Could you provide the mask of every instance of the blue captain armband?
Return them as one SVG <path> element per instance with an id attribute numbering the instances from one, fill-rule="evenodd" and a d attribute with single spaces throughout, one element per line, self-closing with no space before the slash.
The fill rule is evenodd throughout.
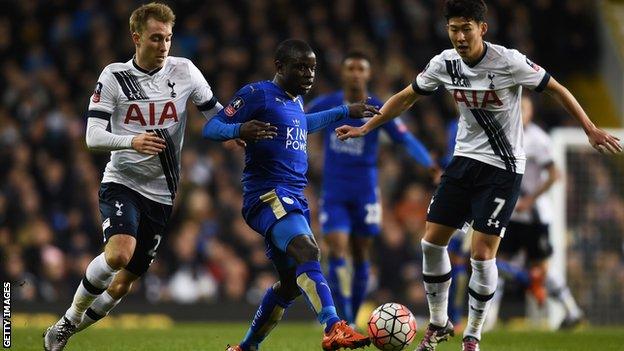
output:
<path id="1" fill-rule="evenodd" d="M 240 135 L 240 129 L 242 124 L 240 123 L 231 124 L 225 123 L 220 115 L 216 115 L 208 121 L 206 123 L 203 128 L 202 135 L 205 138 L 217 141 L 223 141 L 238 138 Z"/>

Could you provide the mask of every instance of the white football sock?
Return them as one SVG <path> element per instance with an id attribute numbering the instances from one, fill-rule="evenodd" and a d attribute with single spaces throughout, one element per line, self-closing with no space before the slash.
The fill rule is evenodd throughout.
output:
<path id="1" fill-rule="evenodd" d="M 77 327 L 77 331 L 80 331 L 90 326 L 99 320 L 107 316 L 110 311 L 122 300 L 120 299 L 116 300 L 106 291 L 94 300 L 91 306 L 86 311 L 81 323 Z"/>
<path id="2" fill-rule="evenodd" d="M 498 281 L 497 288 L 491 301 L 489 312 L 487 313 L 483 327 L 483 331 L 486 332 L 490 331 L 495 328 L 497 322 L 501 304 L 504 293 L 505 280 L 499 277 Z"/>
<path id="3" fill-rule="evenodd" d="M 569 287 L 565 283 L 562 277 L 554 275 L 550 270 L 547 274 L 546 281 L 546 288 L 550 296 L 561 303 L 566 311 L 566 317 L 573 318 L 578 318 L 582 316 L 582 312 L 571 293 Z"/>
<path id="4" fill-rule="evenodd" d="M 421 244 L 423 255 L 423 278 L 430 314 L 430 323 L 437 326 L 445 326 L 448 320 L 448 296 L 451 283 L 451 264 L 447 249 L 447 246 L 441 246 L 430 243 L 422 239 Z"/>
<path id="5" fill-rule="evenodd" d="M 469 283 L 468 291 L 469 293 L 469 312 L 467 325 L 464 332 L 464 337 L 471 336 L 480 340 L 483 326 L 490 304 L 496 290 L 498 277 L 498 271 L 496 265 L 496 259 L 481 261 L 475 260 L 471 258 L 472 274 Z"/>
<path id="6" fill-rule="evenodd" d="M 85 311 L 98 296 L 104 292 L 112 280 L 114 275 L 117 271 L 110 267 L 106 262 L 104 253 L 101 253 L 88 265 L 85 276 L 79 285 L 75 294 L 72 304 L 64 316 L 72 322 L 72 324 L 77 325 L 81 323 Z"/>

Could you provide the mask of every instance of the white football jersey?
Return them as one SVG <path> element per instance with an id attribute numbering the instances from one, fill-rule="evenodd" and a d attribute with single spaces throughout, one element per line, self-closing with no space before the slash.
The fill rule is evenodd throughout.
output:
<path id="1" fill-rule="evenodd" d="M 545 88 L 551 76 L 543 69 L 529 60 L 518 51 L 485 42 L 485 53 L 481 60 L 471 66 L 465 63 L 454 49 L 446 50 L 433 58 L 412 84 L 415 91 L 422 95 L 432 94 L 441 84 L 452 94 L 459 108 L 460 115 L 454 155 L 467 157 L 520 174 L 524 173 L 525 159 L 520 103 L 523 85 L 539 92 Z"/>
<path id="2" fill-rule="evenodd" d="M 99 78 L 89 105 L 88 117 L 109 120 L 111 133 L 119 135 L 137 135 L 149 131 L 153 131 L 166 141 L 166 149 L 158 155 L 148 155 L 139 153 L 133 149 L 112 151 L 110 160 L 105 169 L 102 182 L 115 182 L 126 186 L 138 192 L 147 198 L 165 204 L 172 204 L 175 196 L 180 178 L 180 156 L 183 143 L 187 112 L 186 108 L 189 97 L 201 111 L 207 111 L 219 105 L 209 85 L 197 67 L 188 59 L 168 56 L 163 67 L 151 72 L 147 72 L 139 67 L 133 60 L 123 63 L 113 63 L 104 68 Z"/>
<path id="3" fill-rule="evenodd" d="M 524 146 L 526 154 L 526 166 L 521 185 L 521 194 L 534 194 L 548 178 L 546 168 L 553 164 L 552 143 L 548 134 L 534 123 L 529 123 L 524 128 Z M 552 217 L 552 206 L 548 194 L 545 193 L 536 199 L 534 207 L 530 211 L 518 212 L 514 211 L 512 215 L 511 220 L 524 223 L 532 223 L 539 222 L 545 224 L 550 224 Z"/>

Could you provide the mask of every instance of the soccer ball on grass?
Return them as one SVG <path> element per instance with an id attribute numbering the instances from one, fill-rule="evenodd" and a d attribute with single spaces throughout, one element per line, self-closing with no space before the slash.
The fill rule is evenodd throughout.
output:
<path id="1" fill-rule="evenodd" d="M 371 338 L 372 342 L 379 350 L 390 351 L 400 351 L 407 347 L 414 339 L 416 334 L 417 328 L 416 320 L 407 307 L 397 303 L 387 303 L 380 306 L 373 311 L 368 322 L 368 333 Z"/>

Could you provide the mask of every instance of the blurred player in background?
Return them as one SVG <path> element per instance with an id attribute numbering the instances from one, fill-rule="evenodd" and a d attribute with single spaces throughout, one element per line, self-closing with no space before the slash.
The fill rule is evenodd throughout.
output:
<path id="1" fill-rule="evenodd" d="M 439 342 L 447 340 L 455 333 L 447 315 L 449 286 L 451 282 L 451 266 L 447 248 L 451 235 L 469 219 L 474 229 L 471 248 L 471 262 L 472 272 L 468 286 L 469 298 L 469 315 L 462 342 L 462 350 L 478 351 L 484 319 L 497 286 L 498 274 L 495 257 L 501 238 L 504 234 L 518 197 L 526 158 L 523 148 L 523 131 L 520 110 L 520 102 L 523 86 L 540 92 L 545 90 L 561 103 L 583 128 L 591 145 L 601 152 L 617 153 L 622 151 L 619 139 L 596 127 L 571 93 L 544 70 L 516 50 L 485 42 L 483 38 L 488 28 L 485 18 L 487 8 L 483 0 L 447 0 L 444 6 L 448 35 L 454 47 L 434 57 L 412 84 L 390 98 L 382 107 L 381 114 L 360 127 L 342 126 L 336 130 L 340 139 L 363 136 L 410 108 L 420 97 L 432 94 L 441 85 L 451 92 L 460 110 L 460 118 L 455 153 L 429 206 L 425 235 L 421 242 L 423 253 L 423 278 L 430 311 L 430 323 L 417 351 L 435 350 Z"/>
<path id="2" fill-rule="evenodd" d="M 90 263 L 76 292 L 71 306 L 62 318 L 44 332 L 44 349 L 50 351 L 62 350 L 72 334 L 87 327 L 108 314 L 130 290 L 132 283 L 145 273 L 155 258 L 164 236 L 180 177 L 180 156 L 187 116 L 186 105 L 189 98 L 208 119 L 222 108 L 205 79 L 192 62 L 184 58 L 168 57 L 175 18 L 173 11 L 165 4 L 151 3 L 135 9 L 130 18 L 130 31 L 136 49 L 135 56 L 125 63 L 112 63 L 101 72 L 89 105 L 86 138 L 87 145 L 91 150 L 112 151 L 110 160 L 105 169 L 99 195 L 99 201 L 105 245 L 104 251 Z M 263 122 L 249 121 L 241 129 L 240 137 L 252 139 L 268 128 Z"/>
<path id="3" fill-rule="evenodd" d="M 498 269 L 525 284 L 540 306 L 544 305 L 548 294 L 563 306 L 566 315 L 561 325 L 563 328 L 573 326 L 581 322 L 582 314 L 563 278 L 548 271 L 548 258 L 552 255 L 553 249 L 549 239 L 549 224 L 551 220 L 552 205 L 549 198 L 544 195 L 560 177 L 560 173 L 553 160 L 552 143 L 548 134 L 533 122 L 534 109 L 532 99 L 527 95 L 523 95 L 521 102 L 522 115 L 524 130 L 524 145 L 527 162 L 521 185 L 521 194 L 514 210 L 506 233 L 506 237 L 501 243 L 499 251 Z M 504 279 L 499 279 L 499 285 L 492 304 L 492 310 L 486 321 L 486 330 L 492 328 L 497 317 L 504 287 Z M 515 267 L 508 261 L 523 250 L 526 255 L 528 273 L 522 268 Z"/>
<path id="4" fill-rule="evenodd" d="M 339 121 L 330 125 L 324 135 L 324 160 L 320 220 L 329 249 L 329 264 L 328 281 L 339 315 L 350 324 L 354 323 L 360 306 L 365 298 L 369 279 L 370 261 L 370 254 L 373 238 L 379 234 L 382 215 L 378 182 L 377 156 L 378 152 L 379 134 L 377 129 L 361 139 L 338 140 L 333 130 L 345 122 Z M 371 61 L 364 53 L 355 51 L 348 54 L 343 58 L 341 72 L 342 90 L 318 97 L 308 105 L 308 113 L 314 113 L 345 104 L 363 101 L 379 107 L 384 103 L 377 98 L 369 96 L 367 85 L 371 77 Z M 424 167 L 436 169 L 426 149 L 407 129 L 400 119 L 395 119 L 382 127 L 394 142 L 403 144 L 411 156 Z M 349 125 L 360 126 L 366 121 L 362 119 L 351 119 L 346 121 Z M 353 268 L 351 273 L 346 258 L 351 251 Z"/>
<path id="5" fill-rule="evenodd" d="M 279 281 L 268 289 L 242 342 L 235 346 L 228 346 L 228 351 L 246 351 L 257 350 L 260 344 L 281 319 L 285 311 L 299 295 L 303 294 L 315 312 L 319 323 L 326 328 L 321 347 L 325 350 L 336 350 L 342 348 L 354 349 L 371 344 L 369 338 L 356 332 L 344 321 L 338 317 L 328 284 L 322 273 L 320 263 L 320 251 L 310 227 L 309 208 L 303 192 L 307 182 L 307 134 L 318 131 L 339 120 L 349 116 L 359 118 L 379 113 L 375 107 L 361 103 L 339 106 L 332 109 L 311 114 L 304 113 L 302 96 L 312 88 L 316 67 L 316 56 L 308 44 L 300 40 L 286 40 L 279 45 L 275 54 L 276 75 L 272 81 L 265 81 L 248 84 L 238 91 L 229 104 L 204 126 L 204 137 L 221 141 L 238 137 L 236 131 L 240 124 L 254 118 L 272 124 L 272 139 L 247 144 L 242 182 L 244 200 L 242 212 L 247 224 L 265 238 L 267 256 L 271 259 L 279 275 Z M 227 123 L 233 133 L 216 128 L 216 121 Z"/>

